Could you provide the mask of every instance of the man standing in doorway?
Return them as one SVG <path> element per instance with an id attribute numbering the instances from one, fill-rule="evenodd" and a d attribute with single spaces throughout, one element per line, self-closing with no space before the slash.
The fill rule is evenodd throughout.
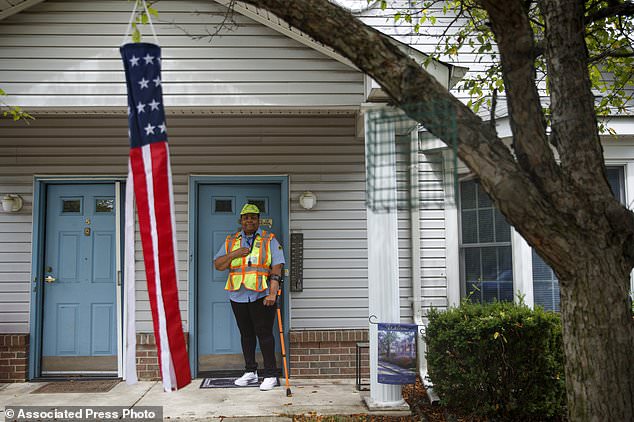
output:
<path id="1" fill-rule="evenodd" d="M 241 210 L 240 221 L 242 230 L 227 237 L 225 243 L 220 248 L 214 258 L 214 266 L 219 271 L 229 270 L 229 276 L 224 289 L 228 291 L 232 309 L 241 335 L 241 343 L 245 364 L 245 374 L 234 381 L 239 387 L 258 383 L 257 365 L 255 354 L 257 337 L 264 360 L 264 368 L 260 372 L 264 379 L 260 386 L 261 391 L 271 390 L 278 384 L 273 327 L 276 311 L 275 305 L 283 266 L 285 262 L 282 248 L 273 233 L 260 229 L 260 210 L 256 205 L 247 203 Z"/>

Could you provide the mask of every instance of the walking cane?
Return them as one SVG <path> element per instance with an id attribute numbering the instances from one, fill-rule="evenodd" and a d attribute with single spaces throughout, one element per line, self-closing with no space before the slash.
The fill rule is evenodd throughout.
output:
<path id="1" fill-rule="evenodd" d="M 280 287 L 277 292 L 278 299 L 276 304 L 277 308 L 277 316 L 281 347 L 281 352 L 283 361 L 286 386 L 286 396 L 291 397 L 292 395 L 289 383 L 289 379 L 285 347 L 281 314 L 280 305 L 281 299 L 279 299 L 281 295 L 281 286 L 282 284 L 280 280 Z"/>

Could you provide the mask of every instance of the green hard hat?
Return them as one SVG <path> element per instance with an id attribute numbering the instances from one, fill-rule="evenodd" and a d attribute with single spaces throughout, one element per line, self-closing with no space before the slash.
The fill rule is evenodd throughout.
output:
<path id="1" fill-rule="evenodd" d="M 260 214 L 260 210 L 259 209 L 256 205 L 248 203 L 243 206 L 243 207 L 240 214 L 241 215 L 252 213 L 253 214 Z"/>

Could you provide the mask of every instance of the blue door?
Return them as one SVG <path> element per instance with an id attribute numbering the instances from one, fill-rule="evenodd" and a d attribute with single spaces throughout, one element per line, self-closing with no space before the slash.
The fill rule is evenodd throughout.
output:
<path id="1" fill-rule="evenodd" d="M 273 231 L 282 246 L 284 243 L 281 220 L 280 184 L 209 184 L 198 186 L 198 218 L 197 233 L 198 245 L 197 269 L 198 347 L 199 371 L 219 371 L 244 369 L 244 364 L 240 343 L 240 336 L 232 312 L 227 293 L 224 289 L 228 272 L 214 270 L 213 258 L 220 247 L 225 241 L 227 235 L 234 233 L 241 229 L 239 222 L 239 214 L 243 205 L 248 202 L 256 204 L 261 210 L 261 229 Z M 262 365 L 261 355 L 257 355 L 258 362 Z M 276 334 L 276 344 L 279 349 L 279 341 Z"/>
<path id="2" fill-rule="evenodd" d="M 44 266 L 44 284 L 42 338 L 42 375 L 63 374 L 117 374 L 117 355 L 115 247 L 116 238 L 115 227 L 115 184 L 74 184 L 70 185 L 47 185 Z"/>

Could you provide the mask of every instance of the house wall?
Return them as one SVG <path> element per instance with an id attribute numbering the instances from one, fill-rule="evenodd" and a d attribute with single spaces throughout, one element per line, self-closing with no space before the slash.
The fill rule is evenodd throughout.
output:
<path id="1" fill-rule="evenodd" d="M 336 61 L 295 40 L 237 13 L 230 16 L 227 26 L 211 38 L 225 18 L 225 8 L 214 1 L 193 0 L 181 1 L 163 1 L 159 2 L 160 15 L 154 24 L 162 50 L 162 75 L 165 105 L 169 107 L 200 107 L 211 106 L 234 107 L 256 106 L 313 107 L 357 107 L 363 100 L 363 75 L 356 70 Z M 24 107 L 123 107 L 127 106 L 125 80 L 118 48 L 122 43 L 133 4 L 127 1 L 48 0 L 0 22 L 0 76 L 7 103 Z M 144 37 L 144 42 L 155 42 L 146 25 L 142 30 L 149 35 Z"/>
<path id="2" fill-rule="evenodd" d="M 356 115 L 335 111 L 330 114 L 298 115 L 172 115 L 168 116 L 174 186 L 180 277 L 179 295 L 182 318 L 188 332 L 188 175 L 288 174 L 290 181 L 290 231 L 304 233 L 304 291 L 291 293 L 291 330 L 339 330 L 367 328 L 367 239 L 365 216 L 364 142 L 355 137 Z M 40 116 L 29 124 L 0 120 L 0 192 L 18 193 L 25 199 L 25 207 L 19 213 L 0 213 L 0 333 L 28 333 L 31 268 L 33 194 L 34 176 L 125 176 L 127 169 L 126 115 L 93 116 Z M 423 293 L 429 298 L 428 306 L 444 306 L 444 235 L 442 208 L 432 207 L 421 210 Z M 403 211 L 399 216 L 399 249 L 401 314 L 404 321 L 411 321 L 412 307 L 409 215 Z M 152 333 L 152 327 L 143 266 L 140 239 L 137 232 L 136 250 L 137 288 L 137 332 Z M 420 161 L 421 190 L 429 189 L 439 184 L 438 158 L 433 155 Z M 349 349 L 347 363 L 314 363 L 324 375 L 349 375 L 354 361 Z M 304 190 L 310 190 L 318 196 L 317 206 L 308 212 L 299 207 L 298 198 Z M 297 336 L 290 353 L 307 348 L 335 347 L 328 342 L 321 344 L 301 344 L 308 336 Z M 404 156 L 399 156 L 399 178 L 406 178 Z M 257 157 L 258 166 L 243 166 L 251 157 Z M 306 375 L 314 373 L 309 362 Z M 343 347 L 352 348 L 355 344 L 347 343 Z"/>

